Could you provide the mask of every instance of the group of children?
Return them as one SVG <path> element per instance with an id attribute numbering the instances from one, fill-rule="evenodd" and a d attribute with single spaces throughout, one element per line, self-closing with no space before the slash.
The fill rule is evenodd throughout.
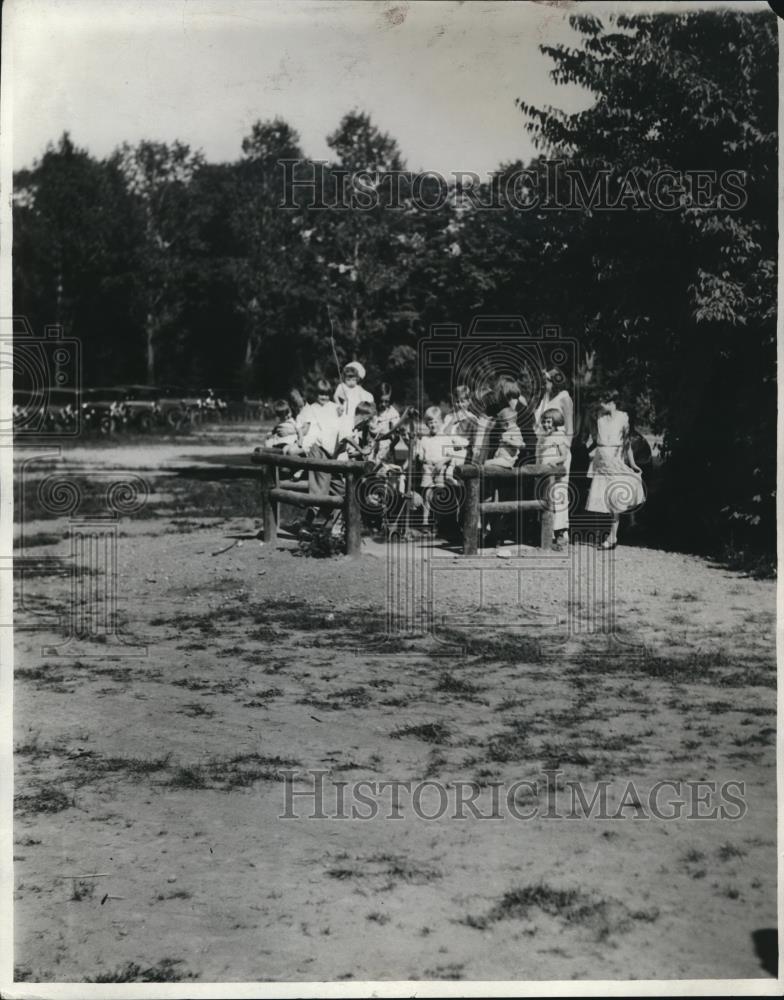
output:
<path id="1" fill-rule="evenodd" d="M 485 469 L 511 469 L 526 461 L 558 467 L 551 494 L 554 510 L 554 543 L 558 549 L 566 545 L 569 525 L 568 486 L 572 438 L 574 433 L 572 403 L 559 370 L 544 371 L 546 390 L 536 410 L 529 407 L 516 381 L 503 378 L 487 400 L 474 404 L 468 385 L 457 385 L 450 409 L 429 406 L 420 422 L 417 414 L 407 409 L 401 413 L 392 403 L 392 390 L 387 383 L 381 383 L 375 398 L 362 384 L 366 371 L 360 362 L 347 363 L 334 393 L 326 379 L 317 382 L 315 400 L 305 405 L 298 393 L 275 404 L 276 426 L 264 445 L 289 454 L 342 460 L 359 459 L 372 462 L 378 475 L 393 476 L 401 493 L 420 497 L 425 523 L 429 523 L 432 491 L 456 483 L 456 467 L 475 458 L 474 449 L 484 430 L 490 432 L 491 454 L 484 461 Z M 612 514 L 612 528 L 606 549 L 616 546 L 619 513 L 642 501 L 642 484 L 628 444 L 628 417 L 616 407 L 617 394 L 608 392 L 594 435 L 594 455 L 589 473 L 593 480 L 586 509 Z M 316 495 L 334 491 L 335 480 L 327 470 L 309 472 L 309 491 Z M 619 481 L 632 499 L 618 510 L 608 498 L 611 494 L 619 495 Z M 421 470 L 412 483 L 411 456 Z"/>

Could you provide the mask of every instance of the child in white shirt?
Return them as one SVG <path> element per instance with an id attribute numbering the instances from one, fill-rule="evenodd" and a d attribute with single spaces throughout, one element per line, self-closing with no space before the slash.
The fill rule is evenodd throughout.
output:
<path id="1" fill-rule="evenodd" d="M 370 392 L 363 388 L 360 383 L 365 376 L 365 368 L 361 363 L 354 361 L 344 367 L 342 380 L 335 389 L 334 401 L 342 415 L 352 422 L 357 405 L 361 402 L 367 402 L 376 404 Z"/>
<path id="2" fill-rule="evenodd" d="M 274 411 L 277 421 L 272 433 L 265 441 L 265 447 L 277 449 L 286 453 L 288 448 L 299 445 L 299 437 L 296 423 L 292 415 L 289 403 L 281 399 L 274 404 Z"/>
<path id="3" fill-rule="evenodd" d="M 510 407 L 505 407 L 498 413 L 496 424 L 501 433 L 499 443 L 495 453 L 485 464 L 486 467 L 507 468 L 514 468 L 524 445 L 524 441 L 517 423 L 516 411 Z"/>
<path id="4" fill-rule="evenodd" d="M 565 420 L 562 411 L 556 407 L 543 410 L 540 419 L 541 433 L 537 441 L 536 458 L 537 464 L 552 465 L 562 465 L 564 471 L 553 480 L 551 499 L 554 511 L 553 528 L 555 545 L 560 549 L 568 543 L 569 512 L 568 477 L 571 454 L 569 440 L 565 433 Z"/>

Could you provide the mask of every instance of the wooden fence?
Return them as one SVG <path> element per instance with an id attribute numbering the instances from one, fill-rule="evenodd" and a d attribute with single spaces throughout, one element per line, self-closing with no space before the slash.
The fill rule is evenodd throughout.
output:
<path id="1" fill-rule="evenodd" d="M 540 538 L 540 548 L 549 549 L 552 540 L 554 514 L 551 498 L 551 487 L 555 477 L 563 472 L 563 467 L 554 465 L 529 465 L 508 469 L 472 464 L 466 464 L 455 469 L 456 475 L 465 483 L 465 496 L 462 513 L 463 555 L 473 555 L 477 553 L 483 515 L 515 513 L 531 509 L 541 511 Z M 482 495 L 489 486 L 497 482 L 514 483 L 520 489 L 526 480 L 534 480 L 534 491 L 539 493 L 539 497 L 532 499 L 492 500 L 482 500 Z"/>
<path id="2" fill-rule="evenodd" d="M 360 479 L 374 469 L 371 463 L 284 455 L 272 450 L 257 448 L 252 455 L 253 463 L 261 466 L 261 485 L 262 511 L 265 541 L 273 545 L 277 539 L 278 517 L 278 504 L 284 503 L 300 507 L 317 507 L 343 510 L 346 533 L 346 550 L 348 556 L 359 556 L 361 548 L 361 511 L 357 491 L 357 485 Z M 343 478 L 342 496 L 336 493 L 316 494 L 308 492 L 308 479 L 279 481 L 280 468 L 289 470 L 322 471 Z"/>

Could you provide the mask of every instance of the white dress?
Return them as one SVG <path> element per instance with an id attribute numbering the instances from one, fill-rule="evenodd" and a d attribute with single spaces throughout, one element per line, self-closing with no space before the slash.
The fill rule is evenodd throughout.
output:
<path id="1" fill-rule="evenodd" d="M 563 475 L 553 477 L 549 499 L 554 513 L 553 524 L 553 532 L 569 529 L 569 496 L 568 477 L 571 459 L 568 439 L 562 431 L 557 430 L 549 435 L 541 435 L 538 439 L 536 457 L 537 464 L 553 464 L 564 462 L 565 471 Z"/>
<path id="2" fill-rule="evenodd" d="M 642 504 L 645 498 L 641 475 L 626 464 L 623 457 L 629 431 L 628 415 L 620 410 L 610 414 L 604 414 L 597 420 L 597 438 L 588 473 L 592 483 L 585 509 L 592 512 L 615 514 L 624 513 Z"/>
<path id="3" fill-rule="evenodd" d="M 546 440 L 541 424 L 542 414 L 548 409 L 558 409 L 564 418 L 564 426 L 558 432 L 558 442 L 567 444 L 564 466 L 564 473 L 553 480 L 551 501 L 554 507 L 554 532 L 569 528 L 569 477 L 571 461 L 571 444 L 574 431 L 573 403 L 567 390 L 562 390 L 548 401 L 542 400 L 536 408 L 534 429 L 537 440 L 537 463 L 545 462 L 549 459 L 539 457 L 543 444 Z"/>

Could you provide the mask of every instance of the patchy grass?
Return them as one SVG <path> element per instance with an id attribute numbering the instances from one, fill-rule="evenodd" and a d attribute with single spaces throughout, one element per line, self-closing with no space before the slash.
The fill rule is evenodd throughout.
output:
<path id="1" fill-rule="evenodd" d="M 434 690 L 440 692 L 456 695 L 465 698 L 472 701 L 483 689 L 467 681 L 459 679 L 444 671 L 439 678 Z"/>
<path id="2" fill-rule="evenodd" d="M 406 737 L 412 737 L 428 743 L 439 744 L 446 743 L 451 735 L 448 727 L 439 722 L 433 722 L 416 725 L 411 725 L 397 729 L 390 734 L 391 738 L 398 739 Z"/>
<path id="3" fill-rule="evenodd" d="M 213 789 L 228 791 L 251 786 L 259 781 L 280 781 L 285 780 L 279 772 L 279 768 L 293 768 L 302 766 L 298 761 L 277 756 L 268 756 L 252 752 L 225 759 L 213 760 L 198 765 L 179 767 L 173 773 L 168 783 L 169 787 L 194 790 Z"/>
<path id="4" fill-rule="evenodd" d="M 65 794 L 59 786 L 51 784 L 42 786 L 34 792 L 15 796 L 14 807 L 16 812 L 21 815 L 47 814 L 57 813 L 73 806 L 74 804 L 73 798 Z"/>
<path id="5" fill-rule="evenodd" d="M 96 884 L 94 880 L 74 879 L 73 882 L 72 893 L 70 899 L 77 902 L 86 899 L 91 899 L 95 894 L 96 888 Z"/>
<path id="6" fill-rule="evenodd" d="M 719 847 L 717 853 L 719 858 L 723 863 L 736 858 L 746 857 L 746 852 L 742 849 L 729 843 L 725 843 Z"/>
<path id="7" fill-rule="evenodd" d="M 492 736 L 487 742 L 486 751 L 488 759 L 495 763 L 506 763 L 530 758 L 533 754 L 529 740 L 530 724 L 527 719 L 517 719 L 508 723 L 506 729 Z"/>
<path id="8" fill-rule="evenodd" d="M 602 898 L 596 899 L 575 889 L 559 889 L 540 883 L 509 891 L 483 916 L 466 916 L 461 922 L 476 929 L 485 930 L 493 924 L 501 921 L 513 919 L 527 919 L 531 910 L 536 909 L 563 922 L 567 926 L 586 927 L 593 931 L 597 941 L 606 940 L 612 933 L 629 929 L 633 921 L 654 922 L 660 914 L 656 909 L 631 911 L 622 903 Z"/>
<path id="9" fill-rule="evenodd" d="M 25 550 L 30 548 L 57 544 L 64 540 L 67 536 L 62 533 L 41 531 L 22 536 L 15 537 L 13 543 L 13 548 Z"/>
<path id="10" fill-rule="evenodd" d="M 179 959 L 164 958 L 154 966 L 144 968 L 133 962 L 129 962 L 112 972 L 100 974 L 93 978 L 86 978 L 85 982 L 92 983 L 154 982 L 178 982 L 197 978 L 195 974 L 179 968 L 184 963 Z"/>
<path id="11" fill-rule="evenodd" d="M 76 759 L 73 763 L 71 778 L 78 786 L 83 786 L 106 775 L 121 776 L 136 781 L 169 768 L 171 754 L 158 758 L 132 757 L 105 757 L 95 756 L 91 754 Z"/>
<path id="12" fill-rule="evenodd" d="M 197 790 L 206 789 L 209 785 L 203 767 L 198 766 L 178 767 L 173 774 L 169 782 L 169 787 L 182 789 Z"/>
<path id="13" fill-rule="evenodd" d="M 210 718 L 215 715 L 215 710 L 198 702 L 193 702 L 185 705 L 181 708 L 177 710 L 178 714 L 182 714 L 192 718 L 200 718 L 198 717 Z"/>
<path id="14" fill-rule="evenodd" d="M 545 650 L 542 642 L 527 635 L 516 635 L 488 633 L 483 635 L 477 632 L 468 634 L 457 629 L 438 629 L 438 639 L 442 642 L 461 647 L 465 656 L 470 657 L 477 663 L 491 663 L 517 665 L 522 664 L 539 664 L 545 661 Z"/>

